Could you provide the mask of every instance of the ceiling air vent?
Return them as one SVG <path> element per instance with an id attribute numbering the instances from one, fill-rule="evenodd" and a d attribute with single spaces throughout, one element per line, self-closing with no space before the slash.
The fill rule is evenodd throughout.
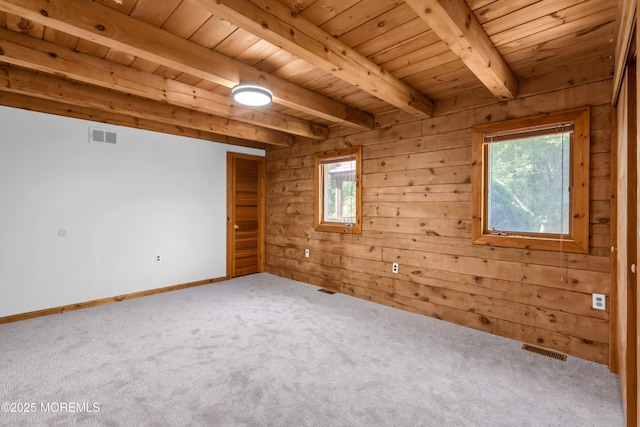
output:
<path id="1" fill-rule="evenodd" d="M 117 144 L 118 136 L 117 132 L 93 127 L 89 127 L 89 142 L 97 142 L 104 143 Z"/>

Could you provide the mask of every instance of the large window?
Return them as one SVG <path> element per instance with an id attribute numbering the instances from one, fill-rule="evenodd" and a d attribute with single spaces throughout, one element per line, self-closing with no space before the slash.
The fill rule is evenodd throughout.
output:
<path id="1" fill-rule="evenodd" d="M 590 131 L 589 108 L 575 110 L 479 126 L 473 128 L 473 222 L 472 231 L 474 243 L 500 246 L 575 252 L 589 252 L 589 161 Z"/>
<path id="2" fill-rule="evenodd" d="M 361 181 L 360 177 L 361 161 L 361 147 L 336 151 L 319 153 L 315 157 L 315 175 L 316 203 L 315 226 L 316 230 L 340 232 L 357 234 L 361 233 Z"/>

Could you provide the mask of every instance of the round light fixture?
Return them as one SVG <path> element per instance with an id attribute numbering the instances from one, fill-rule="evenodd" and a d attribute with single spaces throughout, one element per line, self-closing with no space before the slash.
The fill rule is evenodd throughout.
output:
<path id="1" fill-rule="evenodd" d="M 241 104 L 249 106 L 265 106 L 272 102 L 272 93 L 267 89 L 260 86 L 252 85 L 244 85 L 240 84 L 232 89 L 232 94 L 235 101 Z"/>

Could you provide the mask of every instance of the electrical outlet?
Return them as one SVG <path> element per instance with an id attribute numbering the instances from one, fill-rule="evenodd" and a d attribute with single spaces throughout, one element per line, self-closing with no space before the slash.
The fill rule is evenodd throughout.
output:
<path id="1" fill-rule="evenodd" d="M 305 249 L 305 257 L 309 258 L 310 254 L 309 249 Z"/>
<path id="2" fill-rule="evenodd" d="M 156 254 L 155 257 L 155 262 L 157 263 L 161 262 L 162 258 L 162 255 L 160 254 Z"/>
<path id="3" fill-rule="evenodd" d="M 398 274 L 399 270 L 399 264 L 397 263 L 393 263 L 392 268 L 392 273 L 397 274 Z"/>
<path id="4" fill-rule="evenodd" d="M 606 310 L 606 296 L 603 294 L 598 294 L 594 293 L 593 295 L 592 293 L 592 308 L 595 309 L 602 310 Z"/>

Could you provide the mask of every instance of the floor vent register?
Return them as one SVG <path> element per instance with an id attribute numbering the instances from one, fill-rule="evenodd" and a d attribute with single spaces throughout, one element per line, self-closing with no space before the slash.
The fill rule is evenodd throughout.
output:
<path id="1" fill-rule="evenodd" d="M 566 361 L 567 355 L 554 351 L 527 344 L 523 344 L 522 349 L 542 355 L 548 357 L 563 361 Z"/>

